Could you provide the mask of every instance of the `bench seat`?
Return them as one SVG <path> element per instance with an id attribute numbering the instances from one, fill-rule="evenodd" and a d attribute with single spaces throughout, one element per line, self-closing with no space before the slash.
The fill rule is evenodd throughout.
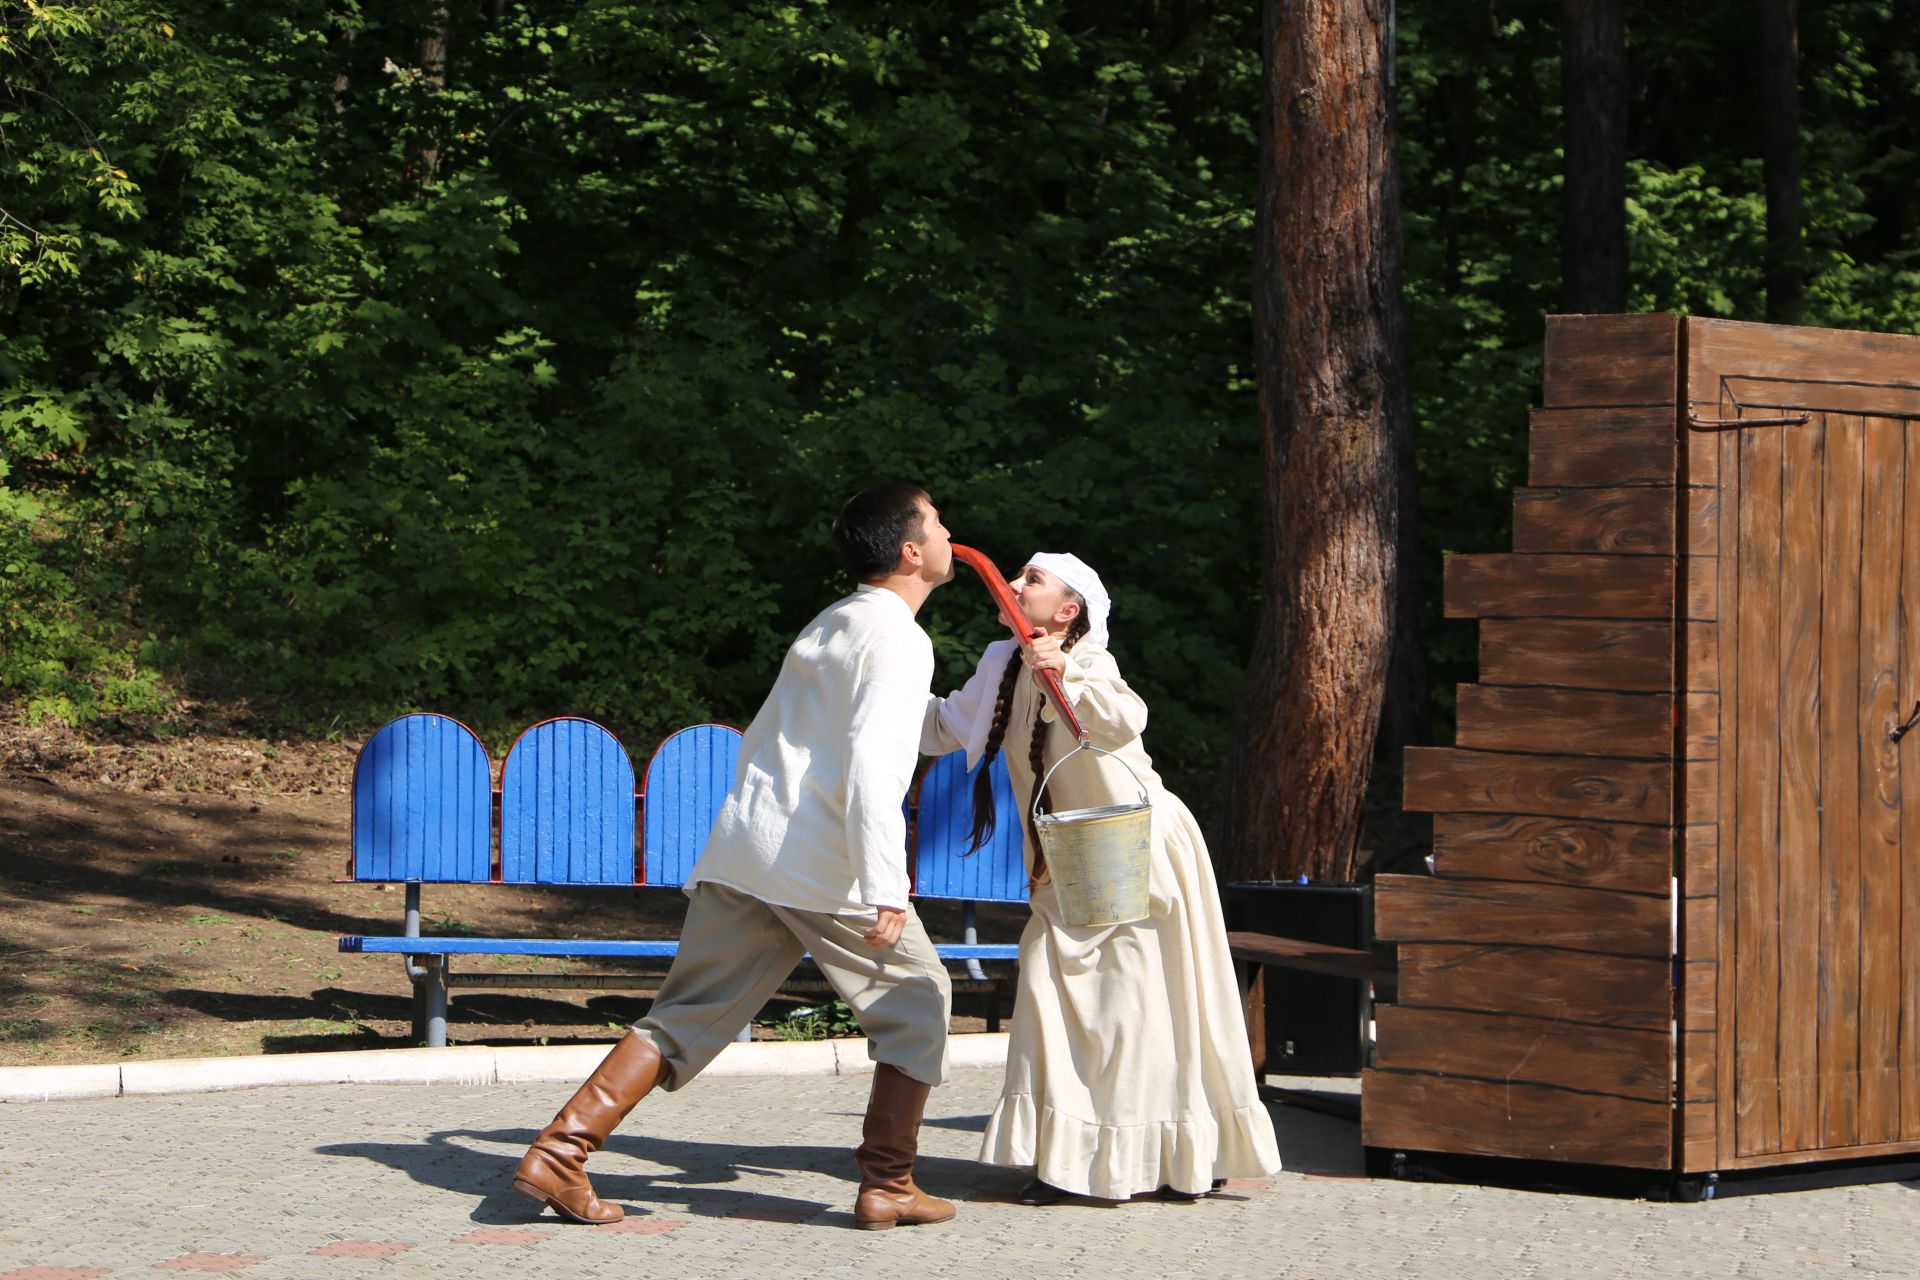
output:
<path id="1" fill-rule="evenodd" d="M 1378 986 L 1392 987 L 1397 979 L 1397 963 L 1395 957 L 1375 952 L 1269 934 L 1236 931 L 1227 934 L 1231 958 L 1241 962 L 1287 968 L 1324 975 L 1372 982 Z"/>
<path id="2" fill-rule="evenodd" d="M 340 952 L 418 955 L 518 955 L 548 957 L 594 957 L 673 958 L 680 944 L 674 940 L 600 940 L 500 939 L 460 937 L 346 936 L 338 939 Z M 1018 944 L 987 944 L 937 943 L 936 950 L 944 960 L 1014 961 L 1018 957 Z"/>

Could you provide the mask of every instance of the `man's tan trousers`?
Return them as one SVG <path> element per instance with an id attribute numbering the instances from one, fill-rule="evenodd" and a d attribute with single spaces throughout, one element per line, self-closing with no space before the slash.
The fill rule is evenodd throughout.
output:
<path id="1" fill-rule="evenodd" d="M 678 952 L 648 1014 L 633 1027 L 652 1042 L 670 1067 L 663 1088 L 677 1089 L 703 1070 L 763 1006 L 809 951 L 831 986 L 852 1010 L 869 1041 L 869 1056 L 927 1084 L 943 1084 L 948 1076 L 946 1046 L 951 997 L 949 978 L 917 913 L 909 906 L 902 936 L 894 948 L 874 949 L 862 939 L 873 918 L 802 910 L 773 905 L 722 884 L 704 881 L 694 886 Z"/>

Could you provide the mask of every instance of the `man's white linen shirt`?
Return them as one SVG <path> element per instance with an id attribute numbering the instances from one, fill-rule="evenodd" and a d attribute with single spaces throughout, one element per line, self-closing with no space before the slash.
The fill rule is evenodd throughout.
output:
<path id="1" fill-rule="evenodd" d="M 774 905 L 835 914 L 909 905 L 903 803 L 915 768 L 934 667 L 932 646 L 906 601 L 891 590 L 863 585 L 812 619 L 790 647 L 775 684 L 744 736 L 734 782 L 686 885 L 719 882 Z"/>

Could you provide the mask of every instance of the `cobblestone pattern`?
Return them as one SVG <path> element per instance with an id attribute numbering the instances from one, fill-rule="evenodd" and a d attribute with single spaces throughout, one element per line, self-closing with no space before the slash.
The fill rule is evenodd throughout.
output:
<path id="1" fill-rule="evenodd" d="M 919 1174 L 928 1189 L 962 1202 L 952 1224 L 872 1233 L 851 1230 L 852 1148 L 870 1080 L 856 1076 L 716 1079 L 644 1101 L 591 1167 L 601 1196 L 628 1206 L 630 1217 L 611 1228 L 567 1227 L 507 1187 L 522 1147 L 564 1098 L 565 1086 L 327 1086 L 0 1106 L 0 1280 L 77 1280 L 168 1272 L 230 1274 L 253 1280 L 448 1277 L 810 1277 L 1001 1276 L 1032 1280 L 1121 1275 L 1237 1277 L 1746 1277 L 1860 1275 L 1920 1277 L 1920 1202 L 1911 1183 L 1749 1196 L 1695 1206 L 1363 1178 L 1355 1125 L 1283 1106 L 1274 1109 L 1287 1171 L 1194 1204 L 1072 1202 L 1039 1210 L 1011 1202 L 1023 1175 L 972 1161 L 1000 1073 L 974 1069 L 933 1094 Z"/>

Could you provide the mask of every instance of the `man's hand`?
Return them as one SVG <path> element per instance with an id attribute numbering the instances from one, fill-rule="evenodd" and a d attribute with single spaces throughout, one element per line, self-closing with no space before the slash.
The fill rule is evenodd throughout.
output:
<path id="1" fill-rule="evenodd" d="M 863 934 L 863 940 L 874 949 L 889 949 L 897 944 L 904 930 L 906 915 L 904 910 L 877 906 L 878 919 L 876 924 Z"/>

